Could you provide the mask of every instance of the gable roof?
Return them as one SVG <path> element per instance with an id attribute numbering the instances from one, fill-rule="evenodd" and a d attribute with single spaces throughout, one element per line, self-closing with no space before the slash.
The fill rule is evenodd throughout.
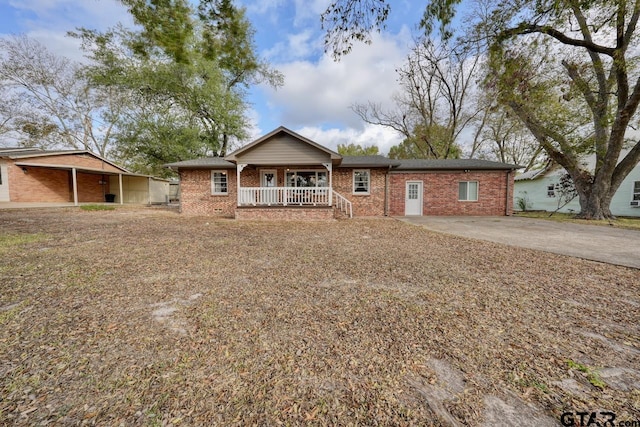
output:
<path id="1" fill-rule="evenodd" d="M 395 167 L 394 170 L 513 170 L 522 168 L 522 166 L 493 161 L 474 159 L 402 159 L 399 166 Z"/>
<path id="2" fill-rule="evenodd" d="M 281 126 L 271 132 L 255 140 L 249 144 L 236 150 L 228 155 L 223 159 L 227 160 L 236 161 L 238 156 L 243 154 L 251 150 L 264 143 L 273 137 L 281 133 L 284 133 L 313 147 L 320 151 L 324 152 L 330 156 L 331 160 L 341 160 L 343 156 L 309 139 L 298 134 L 283 126 Z"/>
<path id="3" fill-rule="evenodd" d="M 84 154 L 89 155 L 129 174 L 131 174 L 131 172 L 124 168 L 88 150 L 45 150 L 37 148 L 15 148 L 0 148 L 0 158 L 6 158 L 14 160 L 22 160 L 31 158 L 48 157 L 67 155 Z"/>
<path id="4" fill-rule="evenodd" d="M 18 152 L 24 152 L 43 151 L 42 149 L 38 148 L 15 147 L 0 147 L 0 156 L 1 156 L 7 153 Z"/>

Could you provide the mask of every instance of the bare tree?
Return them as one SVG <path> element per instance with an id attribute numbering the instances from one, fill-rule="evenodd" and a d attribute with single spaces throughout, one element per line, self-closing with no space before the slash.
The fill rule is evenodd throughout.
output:
<path id="1" fill-rule="evenodd" d="M 46 147 L 60 147 L 91 150 L 105 156 L 110 143 L 121 99 L 114 93 L 110 93 L 92 88 L 81 73 L 82 67 L 66 58 L 54 55 L 38 42 L 25 35 L 0 39 L 0 78 L 3 84 L 14 96 L 21 108 L 13 110 L 13 119 L 5 124 L 19 136 L 22 145 L 38 145 Z"/>
<path id="2" fill-rule="evenodd" d="M 480 108 L 473 98 L 474 83 L 473 76 L 480 64 L 480 57 L 472 50 L 435 44 L 431 39 L 422 39 L 416 43 L 404 66 L 397 70 L 399 76 L 400 92 L 393 97 L 395 108 L 386 111 L 379 103 L 355 104 L 352 109 L 367 123 L 389 127 L 404 135 L 408 142 L 414 141 L 422 146 L 421 150 L 426 151 L 423 157 L 440 158 L 450 157 L 460 151 L 460 136 L 464 130 L 478 124 L 478 119 L 482 117 Z"/>
<path id="3" fill-rule="evenodd" d="M 529 170 L 539 164 L 543 157 L 543 149 L 537 141 L 524 125 L 517 117 L 499 106 L 495 105 L 486 109 L 487 115 L 484 125 L 481 132 L 481 139 L 483 147 L 483 153 L 493 158 L 505 163 L 511 163 L 525 166 L 525 171 Z"/>

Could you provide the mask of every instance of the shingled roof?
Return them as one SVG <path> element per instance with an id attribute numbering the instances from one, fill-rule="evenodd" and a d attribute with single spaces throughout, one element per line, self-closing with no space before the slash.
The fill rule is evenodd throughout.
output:
<path id="1" fill-rule="evenodd" d="M 517 165 L 491 161 L 475 159 L 405 159 L 399 160 L 400 165 L 394 168 L 394 170 L 514 170 L 522 167 Z"/>
<path id="2" fill-rule="evenodd" d="M 38 148 L 12 147 L 6 147 L 4 148 L 0 148 L 0 157 L 6 157 L 14 159 L 28 157 L 34 157 L 55 155 L 72 154 L 86 153 L 93 154 L 86 150 L 45 150 Z"/>
<path id="3" fill-rule="evenodd" d="M 201 158 L 177 162 L 166 164 L 165 166 L 172 169 L 235 169 L 237 164 L 227 161 L 220 157 L 207 157 L 205 158 Z"/>
<path id="4" fill-rule="evenodd" d="M 392 167 L 400 165 L 400 161 L 391 159 L 381 155 L 369 155 L 367 156 L 343 156 L 342 162 L 338 167 L 344 168 L 355 167 L 355 168 L 362 167 Z"/>

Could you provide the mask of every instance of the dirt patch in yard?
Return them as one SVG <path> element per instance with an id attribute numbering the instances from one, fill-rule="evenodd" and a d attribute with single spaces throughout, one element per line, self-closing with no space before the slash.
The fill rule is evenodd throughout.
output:
<path id="1" fill-rule="evenodd" d="M 640 310 L 640 271 L 540 252 L 444 235 L 392 220 L 351 220 L 324 222 L 241 222 L 184 216 L 158 209 L 120 209 L 88 213 L 74 209 L 0 211 L 0 425 L 62 424 L 137 425 L 277 425 L 281 424 L 450 425 L 555 425 L 564 411 L 612 411 L 619 421 L 640 419 Z"/>

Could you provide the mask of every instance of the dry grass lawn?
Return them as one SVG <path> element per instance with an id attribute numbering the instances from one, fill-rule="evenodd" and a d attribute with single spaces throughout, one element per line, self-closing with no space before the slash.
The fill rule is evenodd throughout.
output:
<path id="1" fill-rule="evenodd" d="M 613 411 L 619 420 L 640 420 L 640 271 L 507 246 L 439 234 L 390 219 L 323 222 L 241 222 L 182 216 L 163 209 L 121 209 L 91 212 L 74 209 L 0 211 L 0 425 L 336 425 L 490 425 L 510 407 L 530 417 L 557 423 L 564 411 Z"/>

